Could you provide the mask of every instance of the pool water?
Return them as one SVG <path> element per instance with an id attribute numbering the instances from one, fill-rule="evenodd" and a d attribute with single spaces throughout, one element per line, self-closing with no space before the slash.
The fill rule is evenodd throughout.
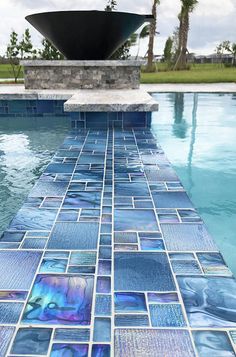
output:
<path id="1" fill-rule="evenodd" d="M 0 231 L 4 231 L 15 214 L 21 206 L 35 182 L 42 173 L 54 154 L 57 148 L 63 140 L 68 130 L 69 124 L 67 119 L 58 117 L 30 118 L 15 117 L 11 118 L 0 118 L 0 192 L 1 196 L 0 203 Z"/>
<path id="2" fill-rule="evenodd" d="M 173 165 L 192 200 L 205 222 L 232 271 L 236 274 L 236 94 L 209 94 L 187 93 L 166 93 L 153 95 L 160 103 L 160 111 L 154 114 L 152 125 L 155 134 L 170 161 Z"/>

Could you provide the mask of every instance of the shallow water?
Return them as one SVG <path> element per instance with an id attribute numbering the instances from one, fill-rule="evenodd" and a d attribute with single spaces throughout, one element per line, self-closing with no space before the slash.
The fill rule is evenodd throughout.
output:
<path id="1" fill-rule="evenodd" d="M 56 150 L 63 140 L 68 129 L 68 119 L 58 117 L 40 118 L 20 118 L 0 118 L 0 210 L 0 231 L 5 230 L 9 223 L 24 201 L 35 182 L 41 174 L 52 157 Z"/>
<path id="2" fill-rule="evenodd" d="M 153 116 L 153 129 L 167 156 L 176 170 L 184 186 L 205 222 L 231 269 L 236 275 L 236 94 L 202 94 L 180 93 L 154 94 L 160 104 L 160 111 Z"/>

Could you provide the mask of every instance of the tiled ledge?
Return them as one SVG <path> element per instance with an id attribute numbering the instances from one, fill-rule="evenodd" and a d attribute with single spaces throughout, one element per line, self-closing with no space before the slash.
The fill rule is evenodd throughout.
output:
<path id="1" fill-rule="evenodd" d="M 69 351 L 75 355 L 94 356 L 204 357 L 208 355 L 234 356 L 236 351 L 236 305 L 235 300 L 236 282 L 168 160 L 150 129 L 136 129 L 129 130 L 112 129 L 107 131 L 83 130 L 69 133 L 61 147 L 31 192 L 28 199 L 12 221 L 0 242 L 0 325 L 0 356 L 22 355 L 61 356 Z"/>

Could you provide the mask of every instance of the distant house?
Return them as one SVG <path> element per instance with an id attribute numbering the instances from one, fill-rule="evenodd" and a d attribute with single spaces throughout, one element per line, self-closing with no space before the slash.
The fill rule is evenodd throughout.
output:
<path id="1" fill-rule="evenodd" d="M 214 54 L 206 55 L 198 55 L 194 56 L 194 63 L 220 63 L 231 64 L 233 61 L 233 55 L 231 54 L 227 54 L 219 55 L 215 53 Z"/>

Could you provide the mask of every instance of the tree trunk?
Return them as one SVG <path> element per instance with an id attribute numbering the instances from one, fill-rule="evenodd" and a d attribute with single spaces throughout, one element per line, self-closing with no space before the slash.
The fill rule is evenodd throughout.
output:
<path id="1" fill-rule="evenodd" d="M 148 59 L 147 68 L 147 72 L 152 72 L 154 71 L 153 64 L 154 55 L 153 51 L 154 47 L 154 41 L 156 33 L 156 28 L 157 12 L 157 8 L 158 0 L 154 0 L 154 1 L 152 9 L 152 14 L 154 18 L 150 24 L 149 42 L 148 47 Z"/>
<path id="2" fill-rule="evenodd" d="M 189 12 L 187 11 L 182 11 L 180 17 L 181 15 L 180 22 L 180 26 L 179 33 L 180 31 L 179 38 L 179 52 L 178 57 L 176 63 L 174 67 L 175 70 L 183 70 L 187 68 L 187 45 L 188 41 L 189 23 Z"/>

